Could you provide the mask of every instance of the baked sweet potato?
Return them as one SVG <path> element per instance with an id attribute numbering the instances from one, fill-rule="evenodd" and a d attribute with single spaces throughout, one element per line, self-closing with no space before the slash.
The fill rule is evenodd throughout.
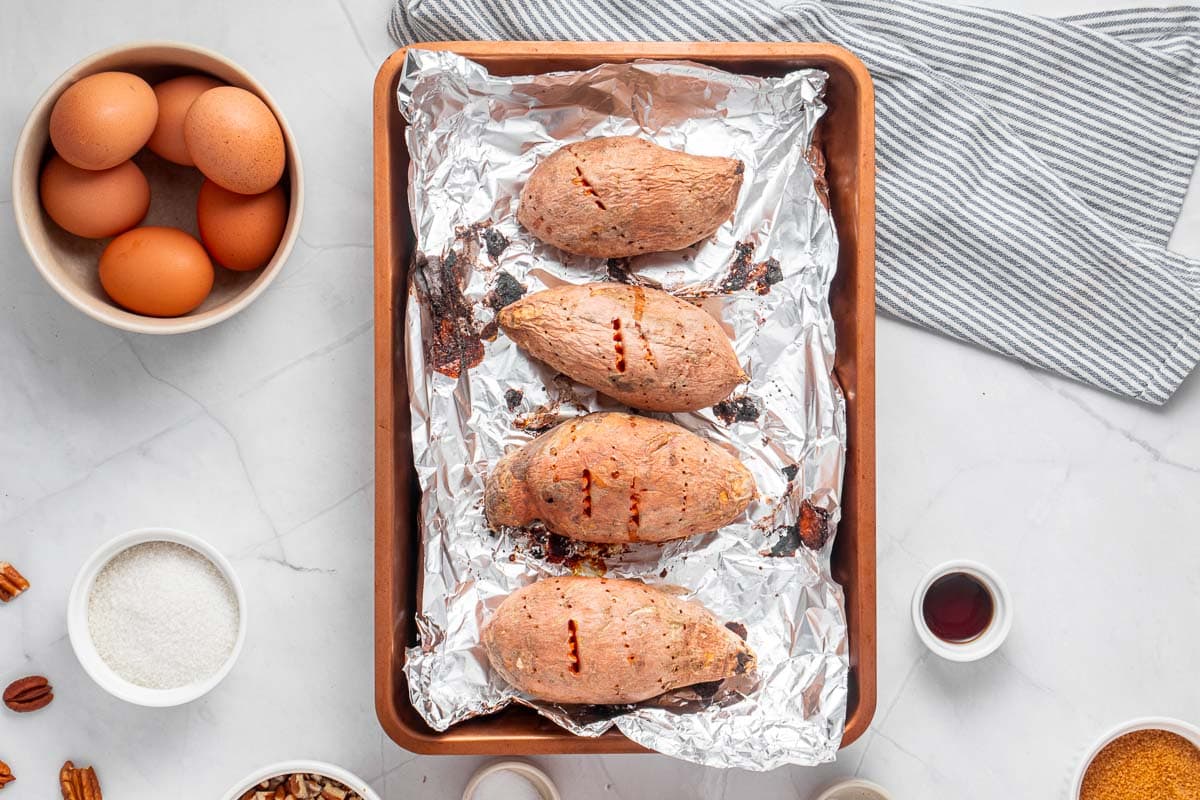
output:
<path id="1" fill-rule="evenodd" d="M 712 405 L 727 397 L 736 385 L 746 379 L 729 340 L 716 321 L 701 309 L 658 289 L 617 283 L 597 283 L 582 285 L 567 285 L 530 294 L 504 308 L 498 315 L 500 326 L 522 349 L 571 378 L 635 408 L 658 411 L 690 411 Z"/>
<path id="2" fill-rule="evenodd" d="M 551 532 L 577 540 L 602 543 L 661 542 L 715 530 L 731 522 L 746 508 L 756 491 L 752 475 L 733 455 L 673 423 L 616 412 L 590 414 L 563 423 L 524 446 L 505 455 L 490 472 L 485 489 L 485 513 L 491 526 L 523 526 L 540 520 Z"/>
<path id="3" fill-rule="evenodd" d="M 667 149 L 632 135 L 592 139 L 564 146 L 543 160 L 532 172 L 519 200 L 517 220 L 538 238 L 569 253 L 604 258 L 621 258 L 644 253 L 679 250 L 706 238 L 730 218 L 736 206 L 745 168 L 741 161 L 729 158 L 698 156 Z"/>
<path id="4" fill-rule="evenodd" d="M 756 657 L 747 644 L 702 606 L 637 581 L 579 577 L 559 577 L 540 580 L 505 597 L 482 632 L 482 642 L 494 669 L 516 689 L 545 701 L 570 704 L 618 704 L 640 702 L 679 687 L 746 674 L 756 668 Z"/>

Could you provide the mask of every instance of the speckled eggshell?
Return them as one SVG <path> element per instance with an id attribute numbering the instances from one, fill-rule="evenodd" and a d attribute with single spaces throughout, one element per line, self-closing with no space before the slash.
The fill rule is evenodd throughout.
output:
<path id="1" fill-rule="evenodd" d="M 41 203 L 52 220 L 67 231 L 81 237 L 97 239 L 116 235 L 137 226 L 147 213 L 150 201 L 150 187 L 145 175 L 131 160 L 105 170 L 84 170 L 70 164 L 56 154 L 48 161 L 41 174 L 39 188 Z"/>
<path id="2" fill-rule="evenodd" d="M 214 270 L 208 255 L 201 244 L 189 234 L 174 228 L 149 226 L 134 229 L 115 238 L 101 254 L 99 265 L 99 279 L 105 291 L 117 304 L 135 313 L 159 317 L 181 316 L 197 308 L 210 293 L 214 279 Z"/>
<path id="3" fill-rule="evenodd" d="M 195 100 L 206 91 L 225 85 L 216 79 L 203 75 L 184 75 L 155 84 L 153 88 L 158 104 L 158 116 L 156 126 L 146 145 L 155 154 L 171 162 L 186 166 L 193 166 L 194 162 L 188 152 L 184 137 L 184 121 L 188 111 Z"/>
<path id="4" fill-rule="evenodd" d="M 54 148 L 67 162 L 82 169 L 97 170 L 108 169 L 128 160 L 145 145 L 156 125 L 158 113 L 157 102 L 153 88 L 138 76 L 124 72 L 101 72 L 82 78 L 64 91 L 52 109 L 49 122 L 49 135 Z"/>
<path id="5" fill-rule="evenodd" d="M 243 194 L 262 194 L 280 181 L 285 165 L 285 145 L 279 123 L 265 103 L 253 93 L 239 88 L 226 86 L 210 89 L 194 101 L 185 118 L 184 133 L 187 149 L 195 164 L 205 176 L 225 189 Z"/>
<path id="6" fill-rule="evenodd" d="M 197 206 L 198 227 L 203 244 L 215 261 L 231 270 L 244 271 L 257 269 L 265 265 L 274 254 L 282 238 L 288 217 L 288 198 L 282 187 L 278 184 L 263 194 L 246 195 L 226 190 L 210 180 L 206 180 L 200 188 Z"/>

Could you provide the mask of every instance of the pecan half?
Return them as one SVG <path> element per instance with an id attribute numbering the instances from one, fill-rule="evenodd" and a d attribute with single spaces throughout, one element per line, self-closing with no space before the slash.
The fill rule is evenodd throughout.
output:
<path id="1" fill-rule="evenodd" d="M 9 783 L 13 782 L 15 779 L 10 767 L 4 762 L 0 760 L 0 789 L 2 789 Z"/>
<path id="2" fill-rule="evenodd" d="M 31 585 L 9 562 L 0 562 L 0 601 L 8 602 L 28 589 Z"/>
<path id="3" fill-rule="evenodd" d="M 101 789 L 94 768 L 90 766 L 85 768 L 75 768 L 73 762 L 68 760 L 64 764 L 60 772 L 60 781 L 63 800 L 102 800 Z"/>
<path id="4" fill-rule="evenodd" d="M 3 694 L 3 701 L 8 708 L 15 712 L 23 713 L 35 711 L 45 707 L 53 700 L 53 688 L 45 677 L 39 676 L 29 676 L 13 682 L 6 688 Z"/>

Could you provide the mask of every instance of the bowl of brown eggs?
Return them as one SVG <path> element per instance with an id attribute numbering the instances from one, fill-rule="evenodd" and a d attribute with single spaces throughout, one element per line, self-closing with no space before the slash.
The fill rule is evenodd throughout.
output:
<path id="1" fill-rule="evenodd" d="M 103 50 L 76 64 L 54 82 L 34 106 L 19 137 L 13 171 L 13 204 L 19 233 L 38 271 L 64 299 L 91 317 L 114 327 L 141 333 L 183 333 L 207 327 L 238 313 L 262 293 L 282 268 L 298 236 L 303 204 L 302 170 L 298 149 L 282 113 L 265 89 L 237 64 L 205 48 L 173 42 L 144 42 Z"/>

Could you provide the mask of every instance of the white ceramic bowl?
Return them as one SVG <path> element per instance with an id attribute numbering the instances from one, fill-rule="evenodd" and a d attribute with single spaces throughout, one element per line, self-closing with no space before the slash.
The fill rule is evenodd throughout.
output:
<path id="1" fill-rule="evenodd" d="M 484 766 L 473 775 L 466 787 L 463 794 L 463 800 L 476 800 L 475 795 L 477 788 L 487 777 L 496 773 L 506 771 L 514 773 L 528 780 L 540 794 L 543 800 L 561 800 L 561 796 L 553 782 L 547 774 L 533 765 L 526 762 L 509 760 L 496 762 Z"/>
<path id="2" fill-rule="evenodd" d="M 80 568 L 69 595 L 67 617 L 69 638 L 77 659 L 91 678 L 103 689 L 118 698 L 137 705 L 152 707 L 168 707 L 186 704 L 208 693 L 230 672 L 242 649 L 245 639 L 248 620 L 245 595 L 241 584 L 230 562 L 217 550 L 200 538 L 181 531 L 164 528 L 146 528 L 131 531 L 114 538 L 95 551 Z M 91 638 L 87 619 L 89 594 L 101 569 L 118 554 L 136 545 L 154 541 L 174 542 L 191 548 L 211 561 L 227 580 L 235 593 L 239 608 L 239 628 L 233 649 L 221 668 L 207 679 L 172 689 L 153 689 L 131 683 L 112 670 L 99 655 Z"/>
<path id="3" fill-rule="evenodd" d="M 381 800 L 380 796 L 363 780 L 346 770 L 333 764 L 314 760 L 303 759 L 275 763 L 255 771 L 236 784 L 223 796 L 221 800 L 239 800 L 244 793 L 263 781 L 277 776 L 295 773 L 314 773 L 336 780 L 366 800 Z"/>
<path id="4" fill-rule="evenodd" d="M 168 334 L 199 330 L 222 321 L 251 304 L 279 274 L 298 237 L 303 207 L 303 179 L 299 150 L 284 115 L 264 87 L 239 65 L 212 51 L 189 44 L 153 41 L 117 46 L 89 56 L 66 71 L 43 94 L 32 109 L 18 139 L 13 168 L 12 197 L 18 231 L 27 251 L 42 276 L 66 301 L 88 315 L 110 326 L 139 333 Z M 286 146 L 287 166 L 284 179 L 290 194 L 289 218 L 280 244 L 267 266 L 251 272 L 237 272 L 214 265 L 216 273 L 212 292 L 200 307 L 186 315 L 172 318 L 148 317 L 124 310 L 111 301 L 99 283 L 98 257 L 109 240 L 88 240 L 68 234 L 56 225 L 41 208 L 38 192 L 40 170 L 51 151 L 48 132 L 49 116 L 56 101 L 68 86 L 87 75 L 110 70 L 129 71 L 153 83 L 181 74 L 202 72 L 254 93 L 267 104 L 280 124 Z M 195 199 L 202 177 L 196 169 L 173 165 L 145 151 L 133 159 L 143 168 L 151 185 L 151 207 L 144 224 L 177 227 L 197 236 Z"/>
<path id="5" fill-rule="evenodd" d="M 1175 719 L 1163 717 L 1144 717 L 1127 721 L 1111 729 L 1097 740 L 1077 766 L 1068 797 L 1072 800 L 1078 800 L 1080 795 L 1085 774 L 1092 761 L 1101 750 L 1114 740 L 1128 733 L 1141 730 L 1159 729 L 1178 734 L 1200 749 L 1200 727 Z"/>
<path id="6" fill-rule="evenodd" d="M 929 649 L 942 658 L 958 662 L 976 661 L 989 655 L 999 648 L 1011 631 L 1013 614 L 1013 603 L 1006 587 L 998 575 L 981 563 L 965 560 L 945 562 L 931 570 L 918 584 L 913 594 L 911 610 L 913 623 L 920 638 Z M 925 621 L 922 606 L 925 594 L 935 580 L 952 573 L 965 573 L 981 581 L 992 595 L 994 605 L 992 621 L 981 635 L 969 642 L 957 643 L 947 642 L 937 637 L 929 628 Z"/>
<path id="7" fill-rule="evenodd" d="M 882 787 L 869 781 L 858 779 L 851 779 L 836 783 L 819 794 L 814 800 L 892 800 L 893 796 Z"/>

